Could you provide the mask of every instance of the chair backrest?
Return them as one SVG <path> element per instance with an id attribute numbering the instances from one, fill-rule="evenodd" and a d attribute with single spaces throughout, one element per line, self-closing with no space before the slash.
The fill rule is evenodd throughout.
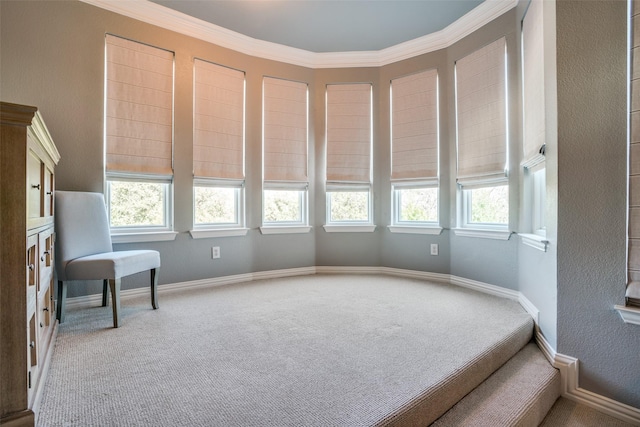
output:
<path id="1" fill-rule="evenodd" d="M 100 193 L 65 191 L 56 191 L 55 195 L 56 269 L 58 280 L 66 280 L 65 269 L 68 262 L 74 259 L 85 256 L 113 251 L 104 196 Z"/>

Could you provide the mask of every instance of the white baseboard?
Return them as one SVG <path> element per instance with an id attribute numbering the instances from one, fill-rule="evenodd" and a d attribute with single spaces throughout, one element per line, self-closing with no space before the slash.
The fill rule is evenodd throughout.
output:
<path id="1" fill-rule="evenodd" d="M 158 292 L 162 294 L 178 290 L 220 286 L 265 279 L 317 274 L 383 274 L 446 283 L 467 288 L 516 301 L 532 316 L 536 325 L 535 338 L 542 352 L 553 366 L 560 370 L 561 377 L 561 395 L 567 398 L 629 423 L 640 426 L 640 410 L 581 388 L 578 381 L 578 359 L 557 353 L 546 340 L 539 330 L 538 324 L 539 310 L 520 292 L 481 282 L 452 275 L 446 274 L 382 267 L 352 266 L 312 266 L 307 267 L 249 273 L 176 283 L 159 285 Z M 81 297 L 67 298 L 67 307 L 83 307 L 101 304 L 101 294 L 96 294 Z M 121 299 L 124 300 L 142 295 L 150 294 L 147 287 L 121 291 Z"/>
<path id="2" fill-rule="evenodd" d="M 536 340 L 540 348 L 552 365 L 560 371 L 561 377 L 561 395 L 566 398 L 593 408 L 601 412 L 631 424 L 640 426 L 640 409 L 632 407 L 601 395 L 592 392 L 579 387 L 579 366 L 578 359 L 558 353 L 552 348 L 539 331 L 536 331 Z"/>

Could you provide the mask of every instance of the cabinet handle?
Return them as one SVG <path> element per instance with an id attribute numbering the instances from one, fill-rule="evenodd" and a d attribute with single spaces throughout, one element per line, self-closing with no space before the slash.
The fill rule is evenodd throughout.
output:
<path id="1" fill-rule="evenodd" d="M 34 268 L 34 264 L 29 264 L 28 267 L 29 270 L 32 271 L 33 271 L 35 267 Z"/>
<path id="2" fill-rule="evenodd" d="M 41 324 L 39 324 L 41 328 L 45 325 L 41 322 L 39 323 Z"/>
<path id="3" fill-rule="evenodd" d="M 45 256 L 49 255 L 49 251 L 44 251 L 43 254 L 40 259 L 42 260 L 40 261 L 45 261 Z"/>
<path id="4" fill-rule="evenodd" d="M 47 193 L 46 191 L 46 195 L 51 195 L 54 193 L 52 191 L 48 191 Z"/>
<path id="5" fill-rule="evenodd" d="M 44 307 L 43 310 L 43 311 L 48 312 L 49 310 L 49 308 L 48 307 Z"/>
<path id="6" fill-rule="evenodd" d="M 35 342 L 33 341 L 31 341 L 29 345 L 30 348 L 35 348 Z"/>
<path id="7" fill-rule="evenodd" d="M 38 189 L 39 190 L 41 186 L 40 184 L 36 184 L 38 185 L 34 185 L 30 186 L 34 189 Z"/>

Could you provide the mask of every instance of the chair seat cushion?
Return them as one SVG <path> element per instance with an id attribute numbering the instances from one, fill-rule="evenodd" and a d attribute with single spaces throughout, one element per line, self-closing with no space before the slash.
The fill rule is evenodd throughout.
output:
<path id="1" fill-rule="evenodd" d="M 67 263 L 65 270 L 67 280 L 94 280 L 114 279 L 160 267 L 160 256 L 158 251 L 152 250 L 131 250 L 127 251 L 119 251 L 103 253 L 77 258 L 72 260 Z"/>

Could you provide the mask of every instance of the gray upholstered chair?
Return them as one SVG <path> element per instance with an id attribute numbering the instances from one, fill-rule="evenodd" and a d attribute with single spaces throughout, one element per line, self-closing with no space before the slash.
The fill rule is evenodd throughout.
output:
<path id="1" fill-rule="evenodd" d="M 103 195 L 99 193 L 64 191 L 56 191 L 55 195 L 56 269 L 58 281 L 58 301 L 56 317 L 61 324 L 65 320 L 66 281 L 85 280 L 103 280 L 102 307 L 108 304 L 108 286 L 111 290 L 114 328 L 119 327 L 120 290 L 122 277 L 149 270 L 151 279 L 151 302 L 153 309 L 158 308 L 157 295 L 157 281 L 156 269 L 160 267 L 160 257 L 158 251 L 148 250 L 113 251 L 107 214 Z"/>

